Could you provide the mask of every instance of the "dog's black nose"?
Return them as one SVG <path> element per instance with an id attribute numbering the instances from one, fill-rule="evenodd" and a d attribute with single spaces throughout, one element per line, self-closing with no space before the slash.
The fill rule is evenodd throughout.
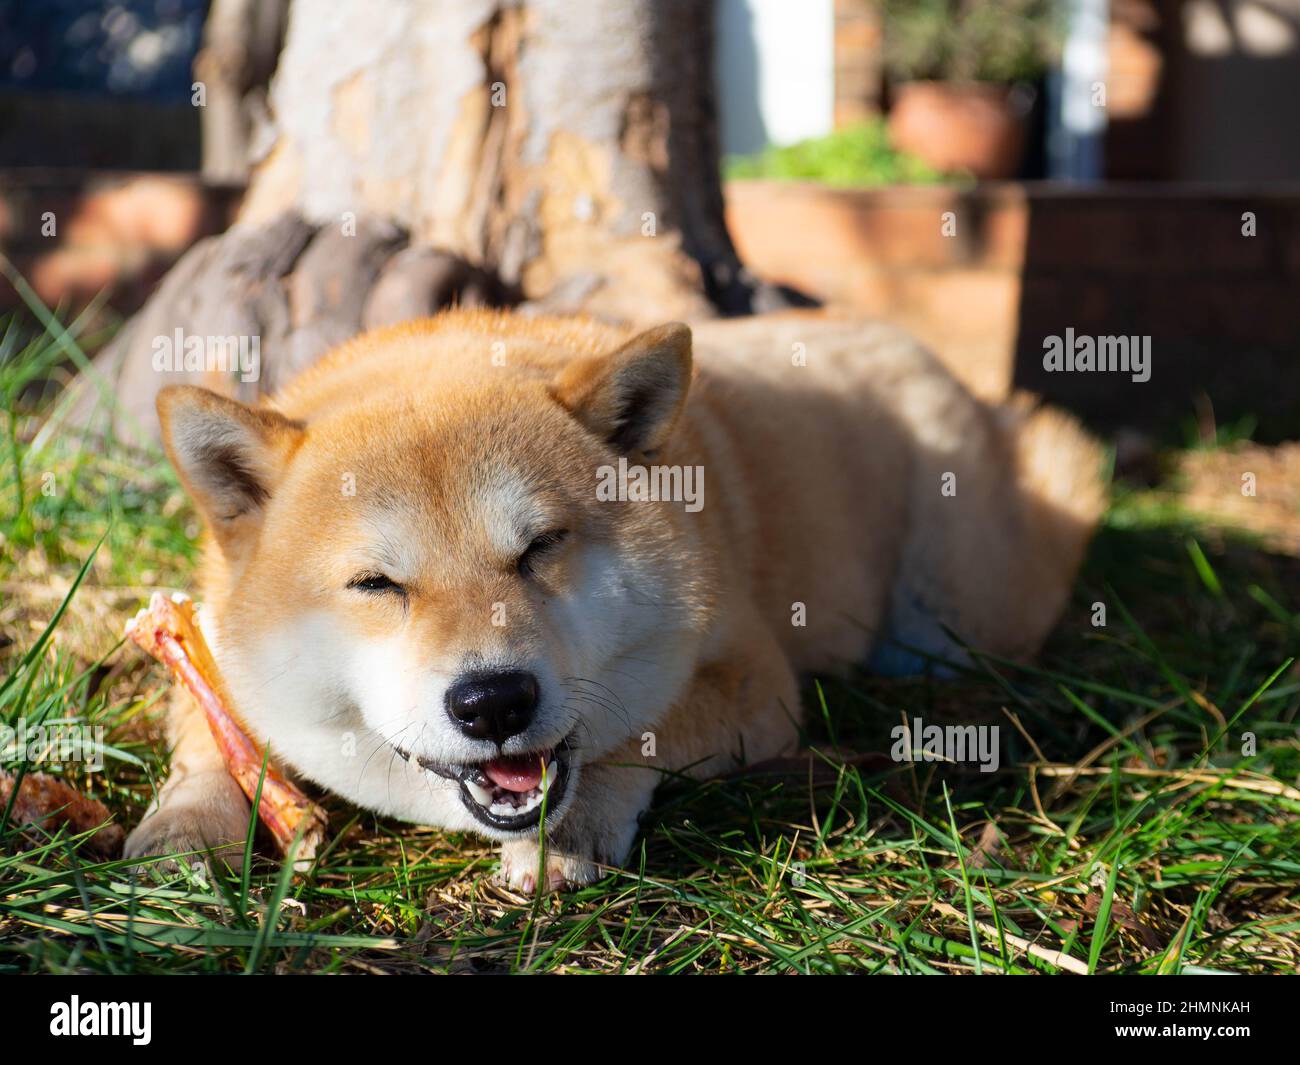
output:
<path id="1" fill-rule="evenodd" d="M 529 725 L 538 700 L 539 688 L 534 675 L 523 670 L 485 674 L 476 674 L 460 679 L 446 692 L 447 711 L 461 730 L 470 737 L 491 739 L 501 744 L 508 738 L 521 732 Z"/>

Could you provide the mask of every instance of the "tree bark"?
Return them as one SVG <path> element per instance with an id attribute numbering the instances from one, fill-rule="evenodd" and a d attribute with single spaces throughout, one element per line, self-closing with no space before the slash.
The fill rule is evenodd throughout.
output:
<path id="1" fill-rule="evenodd" d="M 154 339 L 180 328 L 197 335 L 250 331 L 260 337 L 264 371 L 257 390 L 269 391 L 333 344 L 367 326 L 433 312 L 448 302 L 520 303 L 551 313 L 581 312 L 643 324 L 781 306 L 781 294 L 752 280 L 738 260 L 723 219 L 712 68 L 713 4 L 704 0 L 458 0 L 453 4 L 424 0 L 291 0 L 283 50 L 270 89 L 271 138 L 253 172 L 238 223 L 227 235 L 194 247 L 105 356 L 105 364 L 121 371 L 119 395 L 132 415 L 154 433 L 153 395 L 160 386 L 194 377 L 153 371 L 150 361 Z M 200 383 L 238 392 L 237 383 L 207 374 Z"/>

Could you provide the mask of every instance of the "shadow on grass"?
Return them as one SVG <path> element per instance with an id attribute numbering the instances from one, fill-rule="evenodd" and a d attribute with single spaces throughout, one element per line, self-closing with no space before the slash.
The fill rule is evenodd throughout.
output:
<path id="1" fill-rule="evenodd" d="M 661 788 L 644 837 L 645 875 L 705 896 L 704 881 L 756 884 L 779 895 L 795 873 L 797 888 L 823 875 L 825 887 L 896 901 L 960 894 L 965 863 L 978 865 L 988 892 L 1024 915 L 1033 884 L 1065 878 L 1056 921 L 1067 932 L 1096 918 L 1096 871 L 1123 861 L 1122 888 L 1147 893 L 1143 914 L 1131 916 L 1133 943 L 1168 942 L 1179 933 L 1189 906 L 1221 888 L 1235 864 L 1233 897 L 1216 921 L 1258 919 L 1261 899 L 1272 892 L 1283 913 L 1295 916 L 1296 891 L 1275 892 L 1270 877 L 1286 874 L 1296 838 L 1293 782 L 1300 772 L 1296 725 L 1300 679 L 1286 663 L 1300 651 L 1300 559 L 1268 552 L 1247 538 L 1214 534 L 1187 520 L 1145 526 L 1119 517 L 1097 535 L 1068 612 L 1033 666 L 987 661 L 959 680 L 887 679 L 864 675 L 808 682 L 809 743 L 829 754 L 787 774 L 733 777 L 701 784 L 672 782 Z M 986 774 L 977 765 L 891 761 L 895 725 L 919 717 L 927 724 L 998 726 L 999 769 Z M 1027 924 L 1050 931 L 1053 920 L 1041 917 Z M 844 765 L 841 754 L 856 751 L 857 763 Z"/>

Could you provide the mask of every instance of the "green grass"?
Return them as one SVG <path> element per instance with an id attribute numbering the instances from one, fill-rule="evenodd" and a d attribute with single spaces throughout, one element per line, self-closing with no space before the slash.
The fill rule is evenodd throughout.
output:
<path id="1" fill-rule="evenodd" d="M 865 757 L 818 756 L 815 772 L 665 785 L 626 870 L 582 890 L 534 903 L 494 884 L 492 848 L 474 838 L 381 820 L 330 798 L 331 842 L 304 876 L 259 856 L 248 875 L 131 877 L 121 861 L 95 860 L 81 840 L 9 822 L 0 833 L 0 971 L 182 972 L 381 971 L 1048 973 L 1293 972 L 1300 963 L 1300 747 L 1297 740 L 1300 562 L 1203 524 L 1162 497 L 1129 492 L 1117 496 L 1056 635 L 1033 668 L 987 660 L 955 682 L 869 678 L 808 683 L 809 741 L 822 751 L 858 751 Z M 6 722 L 75 720 L 103 725 L 108 749 L 103 770 L 37 765 L 104 803 L 122 826 L 134 826 L 164 773 L 165 753 L 157 718 L 166 678 L 116 636 L 151 586 L 183 586 L 193 564 L 194 517 L 159 454 L 36 434 L 51 398 L 31 384 L 54 369 L 47 340 L 26 346 L 11 339 L 0 352 L 8 453 L 0 483 L 0 714 Z M 889 730 L 905 714 L 936 723 L 998 723 L 1002 728 L 1002 771 L 891 763 Z M 1106 604 L 1106 627 L 1091 624 L 1095 602 Z M 1242 732 L 1256 735 L 1256 753 L 1242 754 Z M 40 493 L 47 473 L 59 490 Z"/>
<path id="2" fill-rule="evenodd" d="M 759 179 L 815 181 L 842 187 L 863 187 L 905 184 L 935 184 L 956 179 L 955 175 L 944 175 L 915 156 L 895 150 L 890 144 L 884 120 L 876 120 L 845 128 L 824 136 L 781 147 L 769 147 L 754 156 L 729 156 L 723 165 L 726 179 Z"/>

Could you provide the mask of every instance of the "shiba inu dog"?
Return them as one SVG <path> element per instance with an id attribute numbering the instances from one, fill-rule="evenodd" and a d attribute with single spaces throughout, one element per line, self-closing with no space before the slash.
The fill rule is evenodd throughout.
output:
<path id="1" fill-rule="evenodd" d="M 500 839 L 503 878 L 525 892 L 590 880 L 625 859 L 656 785 L 667 771 L 707 775 L 795 750 L 801 721 L 796 674 L 866 664 L 895 673 L 962 659 L 964 645 L 1010 657 L 1032 655 L 1061 611 L 1103 501 L 1097 447 L 1064 415 L 977 402 L 924 349 L 884 325 L 797 314 L 630 332 L 587 320 L 531 319 L 500 312 L 458 311 L 357 337 L 321 360 L 272 400 L 252 408 L 192 386 L 164 389 L 158 403 L 167 450 L 210 533 L 201 585 L 213 650 L 242 720 L 286 767 L 374 812 Z M 192 703 L 178 696 L 171 712 L 172 770 L 158 803 L 128 840 L 128 855 L 171 853 L 243 839 L 249 812 Z M 546 833 L 544 882 L 538 883 L 540 833 Z"/>

